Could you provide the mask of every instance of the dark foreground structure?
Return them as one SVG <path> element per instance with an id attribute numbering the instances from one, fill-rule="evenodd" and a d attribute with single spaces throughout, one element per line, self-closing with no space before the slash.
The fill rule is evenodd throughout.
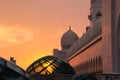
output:
<path id="1" fill-rule="evenodd" d="M 97 80 L 97 78 L 91 75 L 87 74 L 82 74 L 84 75 L 78 75 L 73 77 L 72 80 Z"/>
<path id="2" fill-rule="evenodd" d="M 46 74 L 44 75 L 55 74 L 53 75 L 58 74 L 73 74 L 74 76 L 75 73 L 73 68 L 67 63 L 55 57 L 51 56 L 46 56 L 44 57 L 39 59 L 34 62 L 27 68 L 26 72 L 27 72 L 33 75 L 40 74 Z"/>
<path id="3" fill-rule="evenodd" d="M 27 69 L 25 72 L 22 68 L 21 68 L 15 64 L 2 58 L 0 58 L 0 80 L 71 80 L 72 78 L 75 74 L 74 69 L 67 63 L 59 59 L 52 56 L 48 56 L 41 58 L 32 63 Z"/>
<path id="4" fill-rule="evenodd" d="M 29 76 L 24 70 L 13 63 L 10 62 L 0 57 L 0 80 L 29 80 Z"/>
<path id="5" fill-rule="evenodd" d="M 44 57 L 39 59 L 34 62 L 27 68 L 26 72 L 30 73 L 31 77 L 32 80 L 36 79 L 37 80 L 41 80 L 39 79 L 46 80 L 71 80 L 73 76 L 74 75 L 75 75 L 74 69 L 67 63 L 55 57 L 51 56 L 46 56 Z"/>
<path id="6" fill-rule="evenodd" d="M 72 80 L 73 75 L 71 74 L 57 74 L 55 75 L 33 75 L 31 76 L 31 80 Z"/>
<path id="7" fill-rule="evenodd" d="M 41 58 L 32 63 L 27 69 L 25 72 L 22 68 L 21 68 L 15 64 L 8 61 L 2 58 L 0 58 L 0 80 L 120 80 L 120 74 L 116 73 L 117 74 L 113 73 L 105 73 L 99 74 L 92 76 L 88 74 L 78 75 L 76 76 L 74 71 L 71 66 L 67 63 L 59 59 L 52 56 L 48 56 Z"/>

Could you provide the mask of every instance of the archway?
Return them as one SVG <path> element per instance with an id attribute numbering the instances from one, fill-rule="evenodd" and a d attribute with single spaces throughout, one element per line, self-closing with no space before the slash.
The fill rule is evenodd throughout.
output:
<path id="1" fill-rule="evenodd" d="M 118 50 L 120 54 L 120 16 L 119 14 L 118 25 Z"/>
<path id="2" fill-rule="evenodd" d="M 119 65 L 120 57 L 120 14 L 119 14 L 117 27 L 117 51 L 116 60 L 117 58 L 116 62 L 117 60 L 116 65 L 116 69 L 117 67 L 116 71 L 119 72 L 120 72 L 120 63 Z"/>

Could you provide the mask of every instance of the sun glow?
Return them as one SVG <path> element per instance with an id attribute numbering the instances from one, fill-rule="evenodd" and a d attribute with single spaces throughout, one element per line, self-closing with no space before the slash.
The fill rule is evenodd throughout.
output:
<path id="1" fill-rule="evenodd" d="M 0 57 L 2 57 L 8 60 L 12 55 L 16 60 L 17 64 L 21 67 L 25 69 L 33 62 L 37 59 L 44 56 L 48 55 L 52 55 L 53 52 L 52 52 L 54 48 L 56 48 L 61 49 L 60 42 L 61 37 L 64 32 L 68 30 L 68 25 L 71 25 L 73 30 L 80 35 L 85 31 L 85 27 L 89 25 L 89 21 L 87 20 L 87 16 L 89 13 L 89 0 L 6 0 L 0 0 Z M 84 10 L 82 10 L 83 8 L 84 6 Z"/>

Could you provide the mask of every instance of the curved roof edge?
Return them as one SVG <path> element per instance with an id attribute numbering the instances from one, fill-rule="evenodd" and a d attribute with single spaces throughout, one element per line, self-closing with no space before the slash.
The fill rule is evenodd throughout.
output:
<path id="1" fill-rule="evenodd" d="M 0 65 L 1 65 L 10 69 L 22 75 L 23 76 L 24 76 L 29 79 L 30 76 L 29 75 L 27 72 L 24 72 L 26 71 L 17 65 L 1 57 L 0 58 Z"/>
<path id="2" fill-rule="evenodd" d="M 67 46 L 71 47 L 79 38 L 78 35 L 72 30 L 70 29 L 62 35 L 61 40 L 61 47 L 64 49 L 65 46 Z"/>

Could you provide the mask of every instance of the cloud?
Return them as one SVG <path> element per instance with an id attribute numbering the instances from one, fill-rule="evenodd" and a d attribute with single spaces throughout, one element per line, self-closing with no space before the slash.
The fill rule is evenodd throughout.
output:
<path id="1" fill-rule="evenodd" d="M 10 26 L 0 26 L 0 47 L 6 47 L 12 45 L 21 44 L 27 41 L 29 41 L 33 39 L 34 39 L 34 38 L 37 33 L 37 32 L 34 31 L 28 28 L 17 26 L 12 27 Z"/>

